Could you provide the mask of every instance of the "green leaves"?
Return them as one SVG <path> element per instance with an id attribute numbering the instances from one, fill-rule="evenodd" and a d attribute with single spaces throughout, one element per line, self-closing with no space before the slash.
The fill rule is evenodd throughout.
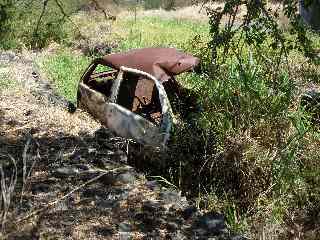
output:
<path id="1" fill-rule="evenodd" d="M 230 0 L 225 2 L 224 8 L 218 9 L 209 8 L 207 11 L 209 18 L 211 40 L 209 43 L 212 53 L 213 59 L 213 67 L 217 68 L 225 62 L 225 57 L 218 54 L 220 50 L 225 54 L 238 54 L 233 50 L 239 48 L 240 41 L 245 45 L 249 45 L 259 47 L 267 41 L 271 41 L 270 48 L 275 50 L 280 48 L 279 57 L 286 56 L 291 51 L 295 49 L 304 53 L 305 56 L 313 60 L 315 59 L 315 50 L 312 45 L 312 41 L 308 35 L 306 26 L 303 23 L 298 13 L 297 5 L 297 1 L 291 0 L 284 1 L 283 6 L 283 11 L 285 15 L 290 21 L 291 27 L 289 33 L 282 31 L 280 25 L 280 6 L 278 9 L 268 8 L 267 1 L 252 1 Z M 246 13 L 243 17 L 242 11 Z"/>

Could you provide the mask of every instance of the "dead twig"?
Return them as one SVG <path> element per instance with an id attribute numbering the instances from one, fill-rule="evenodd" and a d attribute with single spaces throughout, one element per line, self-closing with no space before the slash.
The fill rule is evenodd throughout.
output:
<path id="1" fill-rule="evenodd" d="M 21 193 L 20 203 L 22 203 L 22 199 L 24 194 L 25 188 L 27 177 L 27 155 L 30 145 L 31 141 L 31 137 L 29 136 L 23 151 L 22 157 L 23 165 L 23 179 L 22 179 L 23 181 Z"/>
<path id="2" fill-rule="evenodd" d="M 28 152 L 30 148 L 31 140 L 36 141 L 34 140 L 33 140 L 31 135 L 29 135 L 28 138 L 27 142 L 24 148 L 23 155 L 22 153 L 23 167 L 23 182 L 20 200 L 20 203 L 22 203 L 22 199 L 24 195 L 25 190 L 28 184 L 28 180 L 30 177 L 32 173 L 32 171 L 37 161 L 37 159 L 40 159 L 40 155 L 39 150 L 37 147 L 37 152 L 35 158 L 33 158 L 33 161 L 28 171 L 27 166 L 28 168 L 27 163 L 31 158 L 28 157 Z M 37 141 L 36 144 L 37 145 L 38 145 Z"/>
<path id="3" fill-rule="evenodd" d="M 1 195 L 2 195 L 0 199 L 1 200 L 0 209 L 2 210 L 0 214 L 1 218 L 1 228 L 2 232 L 4 232 L 6 220 L 10 205 L 11 201 L 11 197 L 17 182 L 17 167 L 15 159 L 10 155 L 9 156 L 9 157 L 13 163 L 14 167 L 13 171 L 11 175 L 10 180 L 7 184 L 6 182 L 6 178 L 2 165 L 0 165 L 0 173 L 1 191 Z"/>

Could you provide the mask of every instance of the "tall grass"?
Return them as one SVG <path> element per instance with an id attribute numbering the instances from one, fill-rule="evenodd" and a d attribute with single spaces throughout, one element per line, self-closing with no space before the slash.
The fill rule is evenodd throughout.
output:
<path id="1" fill-rule="evenodd" d="M 292 71 L 281 62 L 279 68 L 272 68 L 278 60 L 276 52 L 265 49 L 261 49 L 267 58 L 259 58 L 257 52 L 246 46 L 240 56 L 228 55 L 226 64 L 217 71 L 210 71 L 210 52 L 207 47 L 208 31 L 206 24 L 189 21 L 146 17 L 142 18 L 120 20 L 113 25 L 113 32 L 109 40 L 117 43 L 116 52 L 137 48 L 156 46 L 179 48 L 200 57 L 205 71 L 200 75 L 191 74 L 179 76 L 178 80 L 185 86 L 198 94 L 198 102 L 202 107 L 202 111 L 194 114 L 174 130 L 169 148 L 169 154 L 159 161 L 166 161 L 165 169 L 153 166 L 153 175 L 161 175 L 180 188 L 187 194 L 197 198 L 198 207 L 224 212 L 228 223 L 234 230 L 246 232 L 254 238 L 262 238 L 267 227 L 270 234 L 286 240 L 291 230 L 284 227 L 287 220 L 303 212 L 307 215 L 316 214 L 320 203 L 320 164 L 320 155 L 318 149 L 320 142 L 319 126 L 314 123 L 311 117 L 299 103 L 300 85 L 309 82 L 318 83 L 319 73 L 318 67 L 309 63 L 301 56 L 292 54 L 288 60 L 293 66 L 300 66 L 302 74 Z M 44 61 L 44 67 L 56 84 L 61 93 L 71 100 L 75 100 L 76 84 L 89 59 L 64 52 L 60 52 Z M 281 234 L 277 232 L 279 228 L 283 230 Z M 254 226 L 258 221 L 260 226 Z"/>
<path id="2" fill-rule="evenodd" d="M 59 94 L 65 97 L 70 101 L 75 102 L 76 98 L 77 86 L 81 76 L 84 71 L 90 62 L 89 58 L 73 54 L 67 50 L 62 50 L 56 55 L 52 56 L 41 59 L 39 63 L 42 68 L 46 71 L 49 76 L 53 81 Z"/>
<path id="3" fill-rule="evenodd" d="M 135 48 L 150 47 L 175 47 L 183 50 L 189 45 L 186 43 L 198 35 L 204 36 L 208 36 L 208 28 L 207 24 L 190 21 L 184 21 L 176 19 L 162 19 L 158 17 L 143 17 L 135 20 L 133 19 L 128 19 L 117 23 L 113 28 L 113 38 L 120 39 L 119 47 L 115 51 L 122 51 Z"/>

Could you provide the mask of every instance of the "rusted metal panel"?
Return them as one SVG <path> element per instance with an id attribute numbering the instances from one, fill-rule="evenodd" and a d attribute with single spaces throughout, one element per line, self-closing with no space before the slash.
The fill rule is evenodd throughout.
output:
<path id="1" fill-rule="evenodd" d="M 85 109 L 103 124 L 122 137 L 133 139 L 142 144 L 149 145 L 156 147 L 164 147 L 169 139 L 172 123 L 174 118 L 169 100 L 167 94 L 176 94 L 180 96 L 181 88 L 173 76 L 193 69 L 199 64 L 199 59 L 185 53 L 180 52 L 173 48 L 147 48 L 134 50 L 124 53 L 111 54 L 101 58 L 95 59 L 87 69 L 83 75 L 80 82 L 78 92 L 78 105 Z M 97 73 L 93 71 L 101 64 L 110 67 L 114 70 Z"/>
<path id="2" fill-rule="evenodd" d="M 148 73 L 152 75 L 162 83 L 168 80 L 174 76 L 193 69 L 199 64 L 200 60 L 193 56 L 179 51 L 174 48 L 145 48 L 141 49 L 137 49 L 129 51 L 125 53 L 121 53 L 111 54 L 107 55 L 100 60 L 100 63 L 111 67 L 119 70 L 121 66 L 124 66 L 140 70 Z"/>
<path id="3" fill-rule="evenodd" d="M 103 124 L 120 136 L 133 139 L 142 144 L 158 147 L 164 147 L 169 137 L 170 131 L 172 124 L 172 113 L 170 104 L 162 85 L 152 76 L 146 73 L 133 69 L 122 67 L 116 80 L 114 80 L 113 85 L 111 89 L 111 93 L 109 98 L 105 95 L 91 88 L 87 85 L 83 83 L 79 83 L 79 105 L 90 113 Z M 123 79 L 124 72 L 130 72 L 146 78 L 154 82 L 154 84 L 158 91 L 159 100 L 161 105 L 161 123 L 159 126 L 143 117 L 118 104 L 117 101 L 121 84 L 122 84 L 129 79 Z"/>

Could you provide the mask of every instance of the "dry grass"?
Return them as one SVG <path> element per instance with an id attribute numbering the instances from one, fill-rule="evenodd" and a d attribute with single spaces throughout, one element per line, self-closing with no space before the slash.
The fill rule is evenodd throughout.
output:
<path id="1" fill-rule="evenodd" d="M 207 8 L 216 9 L 223 8 L 225 3 L 223 1 L 219 2 L 215 2 L 202 5 L 203 4 L 189 6 L 185 7 L 181 7 L 171 11 L 167 11 L 163 9 L 148 10 L 138 9 L 136 13 L 137 18 L 150 17 L 158 17 L 164 19 L 189 20 L 204 22 L 208 22 L 208 17 L 206 11 Z M 286 28 L 289 23 L 288 19 L 284 16 L 282 6 L 280 2 L 268 2 L 268 9 L 270 9 L 274 12 L 279 12 L 279 19 L 280 25 Z M 125 10 L 119 11 L 118 9 L 117 14 L 118 19 L 126 19 L 131 18 L 131 19 L 135 17 L 135 13 L 133 10 L 129 11 L 130 10 Z M 242 21 L 245 15 L 247 14 L 246 9 L 243 5 L 238 11 L 236 18 L 236 22 Z M 222 20 L 223 23 L 227 23 L 228 20 L 225 16 Z"/>
<path id="2" fill-rule="evenodd" d="M 165 11 L 164 9 L 148 10 L 146 11 L 140 8 L 137 12 L 137 16 L 138 18 L 149 17 L 160 17 L 164 19 L 170 19 L 185 20 L 208 21 L 208 18 L 206 14 L 205 8 L 201 6 L 187 6 L 189 7 L 178 8 L 177 10 L 169 11 Z M 119 13 L 118 17 L 119 19 L 123 19 L 134 18 L 135 14 L 134 11 L 130 11 L 126 10 L 128 11 L 123 11 Z"/>
<path id="3" fill-rule="evenodd" d="M 0 110 L 3 114 L 2 118 L 6 120 L 0 125 L 0 131 L 6 133 L 10 139 L 14 139 L 21 132 L 28 130 L 34 133 L 34 136 L 44 135 L 49 136 L 59 133 L 63 133 L 69 135 L 77 135 L 82 132 L 92 133 L 100 127 L 100 124 L 95 121 L 87 114 L 81 111 L 78 111 L 74 114 L 70 114 L 64 109 L 55 106 L 49 105 L 46 99 L 42 98 L 38 99 L 30 93 L 22 89 L 17 89 L 15 90 L 3 91 L 0 97 Z"/>

